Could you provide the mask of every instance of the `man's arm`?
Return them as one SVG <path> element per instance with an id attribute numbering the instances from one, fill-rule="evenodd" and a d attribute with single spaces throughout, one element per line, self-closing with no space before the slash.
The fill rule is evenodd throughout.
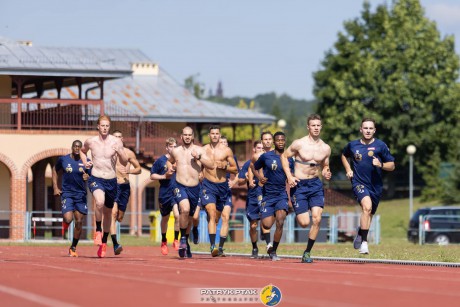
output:
<path id="1" fill-rule="evenodd" d="M 262 165 L 256 169 L 256 167 L 255 165 L 263 154 L 261 153 L 257 153 L 253 155 L 252 160 L 251 158 L 250 168 L 254 176 L 258 179 L 261 184 L 265 184 L 267 180 L 263 173 Z"/>
<path id="2" fill-rule="evenodd" d="M 123 166 L 126 166 L 128 162 L 128 157 L 124 149 L 124 147 L 122 142 L 120 139 L 113 137 L 115 140 L 116 141 L 114 147 L 113 145 L 113 149 L 116 153 L 120 162 Z"/>
<path id="3" fill-rule="evenodd" d="M 300 181 L 300 180 L 291 174 L 291 170 L 289 166 L 289 162 L 288 159 L 294 156 L 298 151 L 296 145 L 297 147 L 297 140 L 295 140 L 284 152 L 280 157 L 281 163 L 287 179 L 289 186 L 292 187 L 296 186 L 298 181 Z"/>
<path id="4" fill-rule="evenodd" d="M 353 177 L 353 170 L 352 170 L 349 162 L 347 157 L 342 153 L 341 158 L 342 163 L 345 169 L 347 178 L 351 180 Z"/>
<path id="5" fill-rule="evenodd" d="M 331 154 L 331 150 L 330 146 L 327 146 L 327 155 L 325 159 L 323 160 L 322 165 L 322 175 L 326 180 L 330 180 L 332 176 L 332 174 L 330 170 L 330 166 L 329 159 Z"/>
<path id="6" fill-rule="evenodd" d="M 130 163 L 132 167 L 129 169 L 127 171 L 128 174 L 132 174 L 137 175 L 141 173 L 142 171 L 139 161 L 137 159 L 135 154 L 132 150 L 128 149 L 127 148 L 128 153 L 127 154 L 129 163 Z"/>
<path id="7" fill-rule="evenodd" d="M 52 171 L 52 179 L 54 194 L 55 196 L 63 194 L 61 193 L 63 192 L 59 189 L 58 184 L 58 174 L 56 170 L 56 166 L 53 166 Z M 62 173 L 61 171 L 60 173 Z"/>
<path id="8" fill-rule="evenodd" d="M 235 159 L 234 159 L 232 150 L 230 148 L 226 148 L 227 155 L 227 159 L 224 161 L 219 162 L 221 163 L 216 162 L 216 167 L 219 168 L 223 169 L 232 174 L 237 174 L 238 172 L 238 170 Z"/>
<path id="9" fill-rule="evenodd" d="M 88 139 L 87 139 L 80 150 L 80 159 L 82 160 L 82 164 L 88 169 L 92 167 L 92 163 L 93 162 L 89 161 L 88 162 L 87 153 L 90 149 L 90 145 Z"/>
<path id="10" fill-rule="evenodd" d="M 200 148 L 199 150 L 195 150 L 195 149 L 191 151 L 191 154 L 195 161 L 200 161 L 202 166 L 203 166 L 208 169 L 212 170 L 215 168 L 214 161 L 212 158 L 207 155 L 201 147 Z"/>

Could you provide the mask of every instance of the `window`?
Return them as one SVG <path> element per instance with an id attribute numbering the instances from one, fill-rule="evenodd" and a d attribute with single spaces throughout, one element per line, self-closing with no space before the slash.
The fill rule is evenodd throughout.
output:
<path id="1" fill-rule="evenodd" d="M 147 187 L 145 190 L 145 209 L 146 211 L 151 210 L 158 210 L 157 201 L 155 193 L 155 188 L 153 187 Z"/>

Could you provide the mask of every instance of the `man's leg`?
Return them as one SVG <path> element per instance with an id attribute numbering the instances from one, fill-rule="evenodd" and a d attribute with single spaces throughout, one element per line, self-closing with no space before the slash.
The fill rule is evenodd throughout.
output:
<path id="1" fill-rule="evenodd" d="M 211 255 L 215 258 L 218 254 L 218 250 L 215 246 L 215 242 L 217 226 L 217 215 L 216 204 L 214 203 L 208 203 L 210 204 L 206 204 L 205 208 L 207 213 L 208 219 L 208 229 L 210 244 Z"/>
<path id="2" fill-rule="evenodd" d="M 271 228 L 275 222 L 275 217 L 273 216 L 268 216 L 264 218 L 262 218 L 261 222 L 261 226 L 264 233 L 263 235 L 265 240 L 267 244 L 267 254 L 269 254 L 270 255 L 273 250 L 273 245 L 271 241 Z"/>
<path id="3" fill-rule="evenodd" d="M 174 204 L 172 209 L 174 217 L 174 237 L 173 246 L 175 250 L 178 250 L 179 248 L 179 235 L 180 231 L 179 222 L 179 214 L 178 205 L 176 204 Z"/>
<path id="4" fill-rule="evenodd" d="M 276 228 L 274 233 L 272 254 L 271 252 L 270 256 L 274 262 L 281 259 L 276 255 L 277 248 L 281 240 L 283 232 L 284 222 L 287 215 L 287 212 L 284 210 L 277 210 L 275 214 L 276 214 Z"/>
<path id="5" fill-rule="evenodd" d="M 102 223 L 103 211 L 105 199 L 105 192 L 102 190 L 98 189 L 93 192 L 93 198 L 95 207 L 94 210 L 95 212 L 96 230 L 94 241 L 95 246 L 96 245 L 102 245 Z"/>
<path id="6" fill-rule="evenodd" d="M 320 225 L 322 216 L 323 208 L 318 206 L 315 206 L 311 208 L 312 218 L 312 224 L 309 233 L 309 237 L 306 249 L 303 254 L 302 261 L 300 262 L 306 263 L 310 263 L 314 262 L 310 255 L 312 249 L 315 242 L 320 229 Z M 308 211 L 307 214 L 308 216 Z"/>
<path id="7" fill-rule="evenodd" d="M 192 231 L 193 237 L 193 242 L 194 244 L 198 244 L 199 242 L 199 233 L 198 229 L 199 225 L 200 213 L 201 209 L 200 206 L 197 206 L 193 216 L 193 227 Z"/>
<path id="8" fill-rule="evenodd" d="M 170 214 L 168 213 L 167 215 L 163 216 L 162 216 L 160 224 L 162 240 L 161 238 L 161 252 L 163 255 L 167 255 L 168 254 L 167 239 L 166 237 L 168 225 Z"/>
<path id="9" fill-rule="evenodd" d="M 180 235 L 181 237 L 179 246 L 179 250 L 178 252 L 180 257 L 184 259 L 187 247 L 187 229 L 189 226 L 190 203 L 188 199 L 182 199 L 179 204 L 180 210 L 180 218 L 179 216 L 180 224 Z"/>
<path id="10" fill-rule="evenodd" d="M 370 197 L 371 196 L 366 196 L 361 200 L 362 214 L 361 212 L 360 222 L 360 226 L 359 233 L 358 233 L 361 237 L 362 242 L 359 248 L 359 253 L 364 254 L 369 254 L 367 238 L 370 226 L 372 217 L 372 201 Z"/>
<path id="11" fill-rule="evenodd" d="M 227 205 L 226 204 L 223 209 L 220 216 L 222 221 L 220 232 L 219 247 L 219 255 L 225 257 L 225 255 L 223 252 L 223 247 L 227 238 L 229 229 L 229 223 L 230 215 L 232 207 Z"/>

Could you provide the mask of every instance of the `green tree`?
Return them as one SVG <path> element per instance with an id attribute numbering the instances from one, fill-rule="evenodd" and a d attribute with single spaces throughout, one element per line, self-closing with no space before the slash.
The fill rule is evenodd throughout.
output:
<path id="1" fill-rule="evenodd" d="M 407 164 L 405 149 L 408 144 L 417 145 L 417 152 L 414 158 L 418 173 L 422 174 L 427 187 L 422 191 L 425 198 L 432 198 L 442 191 L 442 183 L 439 174 L 440 161 L 451 161 L 459 158 L 456 151 L 459 134 L 458 126 L 460 110 L 457 102 L 459 97 L 459 87 L 457 82 L 459 67 L 459 59 L 454 50 L 454 39 L 451 35 L 442 39 L 435 23 L 424 16 L 424 11 L 418 0 L 397 0 L 389 7 L 380 4 L 373 13 L 368 2 L 364 3 L 361 17 L 344 23 L 345 33 L 339 32 L 337 41 L 334 45 L 334 49 L 327 52 L 322 64 L 323 68 L 314 74 L 315 84 L 314 93 L 319 103 L 317 111 L 323 118 L 323 136 L 333 148 L 333 153 L 339 155 L 344 145 L 351 139 L 359 137 L 359 125 L 363 117 L 374 117 L 377 122 L 377 136 L 385 141 L 389 146 L 396 159 L 397 168 Z"/>
<path id="2" fill-rule="evenodd" d="M 184 82 L 184 87 L 190 91 L 196 98 L 201 99 L 203 98 L 205 90 L 205 88 L 204 84 L 199 82 L 198 79 L 199 74 L 195 74 L 186 78 Z"/>

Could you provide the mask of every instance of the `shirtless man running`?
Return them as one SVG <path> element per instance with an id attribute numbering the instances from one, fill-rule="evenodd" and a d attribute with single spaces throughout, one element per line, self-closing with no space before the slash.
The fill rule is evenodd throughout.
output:
<path id="1" fill-rule="evenodd" d="M 116 232 L 116 222 L 121 223 L 124 217 L 130 197 L 131 187 L 130 189 L 129 175 L 137 175 L 141 173 L 141 167 L 134 152 L 128 148 L 123 148 L 128 159 L 128 163 L 124 166 L 118 159 L 116 164 L 117 186 L 117 195 L 112 212 L 111 235 L 115 255 L 119 255 L 123 249 L 122 245 L 118 243 Z M 118 138 L 123 142 L 123 136 L 121 131 L 116 130 L 111 134 Z"/>
<path id="2" fill-rule="evenodd" d="M 231 149 L 220 142 L 220 126 L 211 126 L 209 129 L 210 144 L 205 145 L 203 148 L 208 156 L 213 158 L 215 165 L 215 169 L 203 169 L 204 178 L 202 184 L 202 191 L 200 196 L 202 206 L 205 208 L 208 215 L 208 230 L 210 242 L 210 249 L 212 257 L 221 256 L 225 257 L 223 247 L 228 235 L 230 214 L 232 207 L 232 197 L 231 190 L 227 181 L 227 173 L 238 174 L 237 166 Z M 220 233 L 219 248 L 216 248 L 215 243 L 217 224 L 220 218 L 222 218 L 222 223 Z"/>
<path id="3" fill-rule="evenodd" d="M 184 258 L 186 253 L 189 258 L 192 256 L 188 242 L 188 234 L 191 224 L 190 222 L 198 203 L 200 189 L 199 184 L 199 175 L 203 166 L 207 169 L 214 169 L 214 162 L 212 157 L 208 157 L 201 146 L 193 144 L 194 134 L 192 128 L 187 126 L 182 131 L 181 137 L 183 144 L 173 149 L 170 154 L 168 168 L 172 168 L 172 164 L 176 163 L 176 186 L 174 190 L 174 197 L 179 206 L 180 215 L 179 220 L 181 237 L 178 252 L 180 257 Z"/>
<path id="4" fill-rule="evenodd" d="M 123 148 L 123 144 L 121 140 L 109 134 L 111 121 L 109 116 L 104 115 L 99 117 L 97 123 L 98 135 L 87 139 L 80 151 L 80 156 L 83 163 L 88 168 L 92 167 L 91 175 L 88 181 L 90 190 L 93 195 L 96 205 L 95 211 L 96 225 L 96 233 L 94 241 L 95 245 L 99 245 L 97 253 L 98 257 L 102 258 L 106 256 L 107 240 L 111 225 L 111 215 L 117 192 L 117 182 L 116 169 L 117 157 L 121 164 L 126 166 L 128 162 L 128 158 Z M 87 161 L 86 153 L 91 150 L 92 161 Z M 100 225 L 103 224 L 103 229 Z"/>
<path id="5" fill-rule="evenodd" d="M 319 178 L 320 172 L 325 179 L 330 180 L 332 175 L 329 166 L 329 160 L 331 153 L 331 147 L 319 138 L 322 127 L 321 116 L 314 114 L 307 117 L 307 127 L 309 134 L 303 138 L 295 140 L 281 156 L 281 161 L 290 186 L 295 191 L 291 191 L 293 205 L 299 225 L 303 228 L 308 227 L 310 220 L 309 209 L 311 212 L 313 221 L 309 233 L 309 238 L 306 249 L 303 254 L 302 263 L 313 263 L 310 253 L 319 231 L 321 218 L 324 206 L 324 195 L 323 184 Z M 295 156 L 295 170 L 293 176 L 289 167 L 288 158 Z"/>

